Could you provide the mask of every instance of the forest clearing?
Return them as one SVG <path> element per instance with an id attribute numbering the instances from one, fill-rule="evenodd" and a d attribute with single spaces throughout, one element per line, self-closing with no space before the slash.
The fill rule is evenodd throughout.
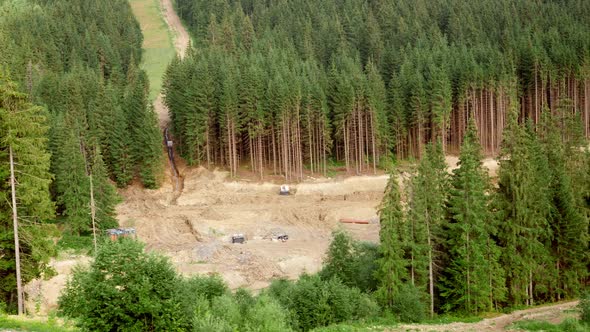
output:
<path id="1" fill-rule="evenodd" d="M 585 331 L 590 325 L 590 233 L 590 39 L 590 3 L 573 0 L 561 2 L 498 0 L 494 6 L 457 0 L 346 1 L 174 0 L 117 0 L 87 4 L 82 0 L 0 0 L 0 105 L 0 328 L 95 331 L 126 330 L 253 331 L 495 331 L 514 330 Z M 39 320 L 21 319 L 23 312 L 48 318 Z"/>

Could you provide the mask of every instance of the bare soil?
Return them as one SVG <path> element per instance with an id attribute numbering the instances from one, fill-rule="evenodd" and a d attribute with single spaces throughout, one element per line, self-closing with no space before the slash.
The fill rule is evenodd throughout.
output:
<path id="1" fill-rule="evenodd" d="M 172 0 L 161 0 L 162 12 L 165 20 L 169 26 L 174 35 L 174 45 L 176 49 L 177 53 L 181 58 L 184 57 L 190 41 L 190 38 L 188 33 L 182 24 L 180 19 L 174 9 L 173 5 Z"/>
<path id="2" fill-rule="evenodd" d="M 378 220 L 377 211 L 388 179 L 387 175 L 326 178 L 309 176 L 304 182 L 290 186 L 293 194 L 289 196 L 278 195 L 281 182 L 277 180 L 266 182 L 230 179 L 228 172 L 217 169 L 211 171 L 204 168 L 188 168 L 178 161 L 180 176 L 184 180 L 182 193 L 175 192 L 171 180 L 157 190 L 147 190 L 133 186 L 121 192 L 126 199 L 117 209 L 119 220 L 123 227 L 136 227 L 139 238 L 147 244 L 148 249 L 155 250 L 169 256 L 179 272 L 186 275 L 216 273 L 221 275 L 232 288 L 243 287 L 258 289 L 267 286 L 271 279 L 281 277 L 294 279 L 304 272 L 311 273 L 317 272 L 320 268 L 333 231 L 340 227 L 346 229 L 357 239 L 374 242 L 378 242 L 379 224 L 342 224 L 338 221 L 343 218 L 366 220 Z M 232 234 L 244 234 L 247 240 L 245 244 L 231 244 Z M 281 232 L 287 233 L 290 239 L 285 242 L 273 241 L 272 235 Z M 484 164 L 490 166 L 490 174 L 495 174 L 497 165 L 492 159 L 486 159 Z M 450 172 L 456 165 L 456 157 L 447 157 Z"/>
<path id="3" fill-rule="evenodd" d="M 329 244 L 332 231 L 338 227 L 348 228 L 355 237 L 369 241 L 378 241 L 379 224 L 359 225 L 340 225 L 339 218 L 375 219 L 377 214 L 376 208 L 380 201 L 388 176 L 366 176 L 337 179 L 310 179 L 303 183 L 291 186 L 295 194 L 288 196 L 278 196 L 280 185 L 276 183 L 236 181 L 230 180 L 227 172 L 218 170 L 210 171 L 203 168 L 181 169 L 180 173 L 184 176 L 184 188 L 181 195 L 175 195 L 172 185 L 168 183 L 158 190 L 149 191 L 133 187 L 124 191 L 125 201 L 117 209 L 119 220 L 123 226 L 135 227 L 139 238 L 147 244 L 148 249 L 161 252 L 169 256 L 179 272 L 187 275 L 196 274 L 219 273 L 232 288 L 243 287 L 257 289 L 267 286 L 271 279 L 281 277 L 294 279 L 304 272 L 313 273 L 319 270 L 325 250 Z M 246 235 L 246 244 L 231 244 L 231 235 L 240 233 Z M 289 235 L 289 240 L 285 242 L 276 241 L 271 238 L 281 231 Z"/>

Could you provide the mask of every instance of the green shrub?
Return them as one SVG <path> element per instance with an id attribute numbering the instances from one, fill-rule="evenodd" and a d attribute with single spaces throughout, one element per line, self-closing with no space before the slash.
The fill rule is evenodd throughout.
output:
<path id="1" fill-rule="evenodd" d="M 248 290 L 241 288 L 240 288 L 234 293 L 234 297 L 240 308 L 240 311 L 242 315 L 243 316 L 247 315 L 248 312 L 250 308 L 254 306 L 256 302 L 256 300 Z"/>
<path id="2" fill-rule="evenodd" d="M 190 320 L 179 307 L 180 301 L 179 279 L 171 263 L 162 256 L 144 252 L 142 244 L 133 240 L 124 238 L 114 242 L 108 240 L 100 246 L 95 259 L 88 269 L 76 268 L 59 299 L 60 313 L 78 319 L 79 325 L 83 330 L 98 331 L 108 331 L 121 330 L 130 331 L 163 330 L 170 331 L 186 329 L 190 324 Z"/>
<path id="3" fill-rule="evenodd" d="M 590 324 L 590 292 L 587 292 L 580 300 L 578 307 L 580 310 L 580 320 L 586 324 Z"/>
<path id="4" fill-rule="evenodd" d="M 420 292 L 416 287 L 409 284 L 404 284 L 400 289 L 399 293 L 393 298 L 392 313 L 402 322 L 415 323 L 420 322 L 426 318 L 427 308 L 422 300 Z"/>
<path id="5" fill-rule="evenodd" d="M 526 320 L 518 321 L 511 325 L 508 329 L 515 329 L 527 331 L 559 332 L 584 332 L 588 331 L 588 326 L 584 326 L 584 324 L 573 318 L 567 318 L 561 323 L 556 325 L 545 321 L 530 320 Z"/>
<path id="6" fill-rule="evenodd" d="M 248 314 L 243 318 L 245 319 L 242 331 L 253 332 L 276 332 L 291 331 L 288 325 L 287 313 L 277 301 L 266 295 L 261 295 L 256 300 L 255 304 L 249 309 Z"/>
<path id="7" fill-rule="evenodd" d="M 316 327 L 329 325 L 340 322 L 356 320 L 376 315 L 378 311 L 378 307 L 372 299 L 358 289 L 347 286 L 337 279 L 333 279 L 326 281 L 316 275 L 312 276 L 304 275 L 298 281 L 294 283 L 283 280 L 273 282 L 267 291 L 269 295 L 278 301 L 285 308 L 289 311 L 291 326 L 296 330 L 307 331 Z"/>
<path id="8" fill-rule="evenodd" d="M 364 292 L 369 293 L 375 290 L 377 286 L 377 282 L 375 278 L 375 272 L 377 268 L 376 260 L 378 257 L 378 247 L 376 244 L 360 241 L 356 241 L 345 231 L 341 229 L 332 233 L 333 238 L 327 252 L 323 268 L 319 273 L 323 280 L 329 280 L 333 278 L 338 278 L 346 285 L 350 287 L 356 287 Z"/>
<path id="9" fill-rule="evenodd" d="M 57 244 L 58 250 L 71 250 L 77 253 L 89 253 L 93 251 L 93 236 L 82 236 L 65 232 L 64 232 L 61 237 Z"/>
<path id="10" fill-rule="evenodd" d="M 201 297 L 209 303 L 213 298 L 221 296 L 229 292 L 228 287 L 220 276 L 215 275 L 213 276 L 193 276 L 189 278 L 183 278 L 178 280 L 178 286 L 179 310 L 183 311 L 183 316 L 188 317 L 193 317 L 199 303 L 196 299 L 197 297 Z"/>
<path id="11" fill-rule="evenodd" d="M 232 332 L 236 330 L 236 327 L 231 324 L 232 323 L 227 322 L 222 318 L 215 315 L 212 311 L 211 302 L 204 297 L 198 296 L 193 303 L 193 308 L 195 309 L 194 316 L 192 322 L 192 331 L 197 332 L 207 332 L 211 331 L 226 332 Z"/>

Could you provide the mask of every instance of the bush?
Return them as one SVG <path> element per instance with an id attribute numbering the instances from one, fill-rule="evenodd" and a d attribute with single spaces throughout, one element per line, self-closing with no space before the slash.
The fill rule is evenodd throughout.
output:
<path id="1" fill-rule="evenodd" d="M 241 331 L 256 332 L 276 332 L 291 331 L 288 325 L 287 314 L 285 311 L 277 301 L 266 295 L 261 295 L 256 299 L 256 303 L 250 309 L 247 315 L 245 316 L 244 327 Z"/>
<path id="2" fill-rule="evenodd" d="M 179 279 L 171 263 L 165 257 L 154 254 L 144 253 L 142 244 L 133 240 L 124 238 L 115 242 L 107 241 L 100 246 L 96 258 L 89 268 L 76 268 L 59 299 L 59 304 L 61 313 L 78 319 L 78 324 L 83 330 L 98 331 L 108 331 L 121 330 L 130 331 L 163 330 L 170 331 L 186 329 L 190 325 L 190 320 L 179 307 L 180 299 Z"/>
<path id="3" fill-rule="evenodd" d="M 239 330 L 241 323 L 241 316 L 239 307 L 234 298 L 229 293 L 209 300 L 204 297 L 198 297 L 194 305 L 195 311 L 193 321 L 193 331 L 198 332 L 218 331 L 219 332 L 231 332 Z"/>
<path id="4" fill-rule="evenodd" d="M 590 292 L 587 292 L 581 299 L 579 303 L 578 307 L 580 310 L 580 319 L 583 323 L 590 324 Z"/>
<path id="5" fill-rule="evenodd" d="M 81 236 L 64 232 L 61 237 L 57 244 L 58 250 L 71 250 L 77 253 L 89 253 L 93 251 L 93 236 Z"/>
<path id="6" fill-rule="evenodd" d="M 290 331 L 287 325 L 286 313 L 282 307 L 274 300 L 267 296 L 263 295 L 255 299 L 251 297 L 243 297 L 248 292 L 240 291 L 239 294 L 233 296 L 229 293 L 216 297 L 209 301 L 203 297 L 199 297 L 195 306 L 195 315 L 193 321 L 193 331 L 198 332 L 205 331 L 228 332 L 238 331 L 251 332 L 275 332 Z"/>
<path id="7" fill-rule="evenodd" d="M 195 300 L 198 296 L 206 301 L 210 301 L 214 298 L 221 296 L 229 292 L 228 288 L 224 281 L 217 275 L 212 276 L 195 276 L 185 279 L 181 279 L 179 278 L 177 287 L 179 291 L 179 307 L 185 317 L 193 317 L 197 308 L 200 302 Z"/>
<path id="8" fill-rule="evenodd" d="M 375 290 L 377 286 L 377 282 L 374 276 L 377 268 L 376 261 L 378 257 L 378 246 L 372 243 L 356 241 L 344 230 L 337 230 L 332 234 L 333 238 L 324 261 L 324 267 L 319 273 L 323 280 L 329 280 L 333 278 L 338 278 L 346 285 L 350 287 L 356 287 L 364 292 L 369 293 Z"/>
<path id="9" fill-rule="evenodd" d="M 392 312 L 401 322 L 414 323 L 418 323 L 425 319 L 427 311 L 427 307 L 422 300 L 420 292 L 415 286 L 408 284 L 403 284 L 399 292 L 393 299 Z"/>
<path id="10" fill-rule="evenodd" d="M 310 276 L 304 275 L 295 283 L 283 280 L 273 282 L 267 291 L 269 295 L 278 301 L 285 308 L 289 311 L 289 317 L 292 327 L 296 330 L 308 331 L 316 327 L 323 326 L 345 321 L 356 320 L 376 315 L 379 307 L 365 294 L 358 289 L 347 286 L 337 279 L 323 280 L 318 275 Z"/>
<path id="11" fill-rule="evenodd" d="M 544 321 L 530 320 L 526 320 L 518 321 L 511 325 L 509 329 L 515 329 L 529 331 L 558 332 L 584 332 L 588 331 L 587 326 L 585 326 L 577 320 L 573 318 L 567 318 L 561 323 L 557 325 Z"/>

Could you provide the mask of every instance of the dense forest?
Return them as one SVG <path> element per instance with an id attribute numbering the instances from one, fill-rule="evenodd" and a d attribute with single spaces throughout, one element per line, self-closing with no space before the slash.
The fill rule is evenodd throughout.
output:
<path id="1" fill-rule="evenodd" d="M 590 176 L 590 153 L 579 148 L 585 143 L 580 126 L 574 125 L 569 111 L 564 111 L 565 117 L 544 115 L 535 130 L 532 120 L 523 125 L 517 124 L 517 110 L 512 109 L 504 133 L 497 184 L 491 182 L 482 163 L 482 152 L 474 119 L 470 120 L 460 153 L 459 167 L 448 175 L 441 144 L 427 145 L 424 156 L 402 192 L 403 200 L 389 193 L 382 204 L 382 214 L 398 211 L 382 221 L 382 229 L 391 223 L 389 236 L 399 237 L 398 249 L 390 259 L 390 265 L 401 270 L 397 283 L 406 283 L 417 288 L 428 301 L 431 314 L 443 311 L 454 311 L 472 313 L 495 311 L 507 306 L 528 305 L 576 297 L 583 291 L 589 274 L 589 256 Z M 562 122 L 569 123 L 568 129 L 559 129 Z M 388 192 L 396 192 L 395 187 Z"/>
<path id="2" fill-rule="evenodd" d="M 113 182 L 123 188 L 137 178 L 148 188 L 157 187 L 162 167 L 160 135 L 155 114 L 148 106 L 148 84 L 146 76 L 140 69 L 142 34 L 127 1 L 38 0 L 12 1 L 0 1 L 0 160 L 0 300 L 12 307 L 16 302 L 15 279 L 14 238 L 11 214 L 9 171 L 9 157 L 14 157 L 17 204 L 19 212 L 23 282 L 40 275 L 54 250 L 49 236 L 56 228 L 51 226 L 56 217 L 64 231 L 75 234 L 89 234 L 93 221 L 99 230 L 116 226 L 114 206 L 119 201 Z"/>
<path id="3" fill-rule="evenodd" d="M 183 156 L 191 163 L 219 164 L 227 166 L 234 174 L 240 165 L 247 164 L 262 177 L 266 171 L 295 180 L 303 178 L 303 170 L 321 174 L 330 160 L 345 163 L 347 171 L 357 173 L 375 170 L 382 157 L 392 153 L 402 158 L 420 156 L 426 142 L 442 139 L 445 151 L 457 153 L 470 118 L 475 119 L 484 154 L 499 154 L 502 134 L 506 125 L 508 108 L 518 106 L 521 120 L 531 119 L 536 126 L 544 113 L 564 108 L 581 119 L 586 137 L 590 135 L 590 3 L 586 1 L 515 1 L 511 0 L 466 2 L 458 0 L 414 1 L 337 1 L 177 0 L 177 10 L 194 35 L 194 48 L 185 59 L 173 61 L 168 70 L 166 81 L 166 102 L 172 113 L 172 125 Z"/>

